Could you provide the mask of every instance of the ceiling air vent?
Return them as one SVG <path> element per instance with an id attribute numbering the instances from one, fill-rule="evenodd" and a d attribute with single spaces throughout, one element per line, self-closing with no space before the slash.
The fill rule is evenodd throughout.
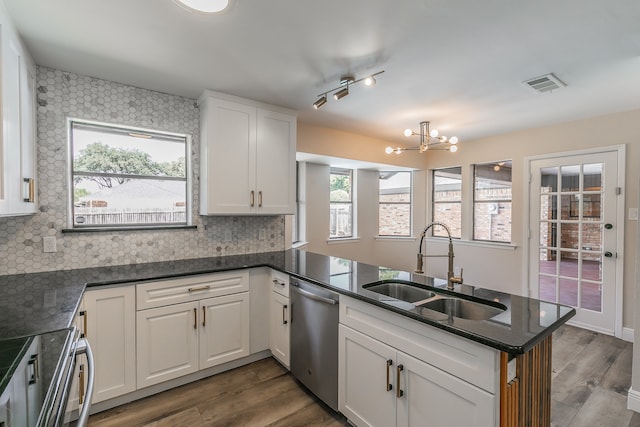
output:
<path id="1" fill-rule="evenodd" d="M 549 92 L 566 86 L 567 85 L 552 73 L 530 79 L 522 83 L 539 93 Z"/>

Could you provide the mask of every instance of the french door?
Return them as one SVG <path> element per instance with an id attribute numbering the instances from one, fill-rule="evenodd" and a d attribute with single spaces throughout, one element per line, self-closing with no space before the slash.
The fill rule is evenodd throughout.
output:
<path id="1" fill-rule="evenodd" d="M 617 275 L 622 273 L 618 266 L 617 253 L 619 235 L 617 230 L 619 189 L 618 178 L 618 151 L 606 152 L 531 160 L 530 206 L 529 281 L 530 294 L 539 299 L 574 307 L 577 313 L 571 323 L 604 333 L 614 334 L 616 330 L 618 284 Z"/>

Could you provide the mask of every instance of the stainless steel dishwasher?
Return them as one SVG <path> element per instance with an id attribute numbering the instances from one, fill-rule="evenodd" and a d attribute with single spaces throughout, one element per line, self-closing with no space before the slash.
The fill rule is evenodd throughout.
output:
<path id="1" fill-rule="evenodd" d="M 314 394 L 335 411 L 338 411 L 338 346 L 339 298 L 338 294 L 321 287 L 296 279 L 291 278 L 291 299 L 291 373 Z"/>

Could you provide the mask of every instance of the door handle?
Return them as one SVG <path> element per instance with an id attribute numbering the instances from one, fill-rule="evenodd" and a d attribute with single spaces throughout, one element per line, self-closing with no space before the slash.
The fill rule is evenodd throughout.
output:
<path id="1" fill-rule="evenodd" d="M 604 228 L 608 230 L 609 230 L 613 228 L 613 224 L 608 223 L 604 225 Z"/>
<path id="2" fill-rule="evenodd" d="M 194 330 L 197 329 L 197 308 L 195 308 L 193 309 L 194 315 L 194 322 L 193 326 Z"/>
<path id="3" fill-rule="evenodd" d="M 609 258 L 613 257 L 613 253 L 609 251 L 605 251 L 607 252 L 604 252 L 604 256 L 608 258 Z"/>
<path id="4" fill-rule="evenodd" d="M 301 295 L 311 299 L 329 304 L 334 305 L 338 302 L 332 299 L 323 297 L 307 291 L 300 288 L 297 288 L 297 290 Z"/>
<path id="5" fill-rule="evenodd" d="M 286 311 L 288 307 L 287 305 L 283 305 L 282 314 L 282 321 L 285 326 L 288 322 L 286 318 Z"/>
<path id="6" fill-rule="evenodd" d="M 250 193 L 250 206 L 253 207 L 255 203 L 255 191 L 252 190 Z"/>
<path id="7" fill-rule="evenodd" d="M 390 359 L 386 361 L 386 391 L 391 391 L 392 389 L 393 388 L 391 383 L 390 382 L 390 367 L 391 367 L 393 363 L 392 359 Z"/>
<path id="8" fill-rule="evenodd" d="M 262 191 L 259 191 L 258 194 L 258 207 L 262 207 L 263 202 L 261 201 L 263 200 Z"/>
<path id="9" fill-rule="evenodd" d="M 205 327 L 206 325 L 206 307 L 204 306 L 202 307 L 203 313 L 203 321 L 202 326 Z"/>

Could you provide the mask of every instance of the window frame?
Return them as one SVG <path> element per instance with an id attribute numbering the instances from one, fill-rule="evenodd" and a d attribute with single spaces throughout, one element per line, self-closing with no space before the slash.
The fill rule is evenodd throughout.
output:
<path id="1" fill-rule="evenodd" d="M 379 237 L 390 238 L 399 237 L 397 238 L 409 237 L 413 237 L 413 204 L 414 200 L 413 193 L 413 183 L 414 179 L 412 171 L 397 170 L 399 171 L 379 171 L 378 176 L 378 184 L 380 183 L 380 175 L 384 173 L 395 173 L 393 174 L 405 173 L 409 174 L 409 202 L 392 202 L 394 201 L 382 202 L 380 199 L 380 185 L 378 185 L 378 235 Z M 380 211 L 382 205 L 409 205 L 409 229 L 408 234 L 382 234 L 380 226 Z"/>
<path id="2" fill-rule="evenodd" d="M 193 190 L 191 150 L 192 142 L 191 135 L 146 128 L 74 118 L 67 118 L 67 181 L 66 186 L 68 194 L 68 201 L 67 228 L 64 232 L 89 231 L 106 231 L 160 229 L 187 228 L 194 228 L 192 214 Z M 180 181 L 185 183 L 185 221 L 178 223 L 133 223 L 106 225 L 89 224 L 85 225 L 76 224 L 74 220 L 75 214 L 74 193 L 75 187 L 74 178 L 77 174 L 74 168 L 74 153 L 73 138 L 74 124 L 81 126 L 100 128 L 104 128 L 107 134 L 109 129 L 112 133 L 155 135 L 167 139 L 184 140 L 185 166 L 185 177 L 171 177 L 163 176 L 157 177 L 155 181 Z M 99 175 L 107 177 L 116 177 L 124 175 L 131 178 L 149 180 L 154 180 L 153 175 L 139 175 L 98 172 L 94 175 Z"/>
<path id="3" fill-rule="evenodd" d="M 330 167 L 329 174 L 329 204 L 330 209 L 329 214 L 330 218 L 329 225 L 329 240 L 331 241 L 349 239 L 354 239 L 356 235 L 355 224 L 355 199 L 354 194 L 355 184 L 354 180 L 355 170 L 351 169 L 335 167 Z M 351 231 L 350 235 L 340 236 L 331 236 L 331 204 L 347 205 L 350 205 L 350 219 Z M 350 187 L 349 196 L 349 201 L 331 201 L 331 175 L 348 175 Z"/>

